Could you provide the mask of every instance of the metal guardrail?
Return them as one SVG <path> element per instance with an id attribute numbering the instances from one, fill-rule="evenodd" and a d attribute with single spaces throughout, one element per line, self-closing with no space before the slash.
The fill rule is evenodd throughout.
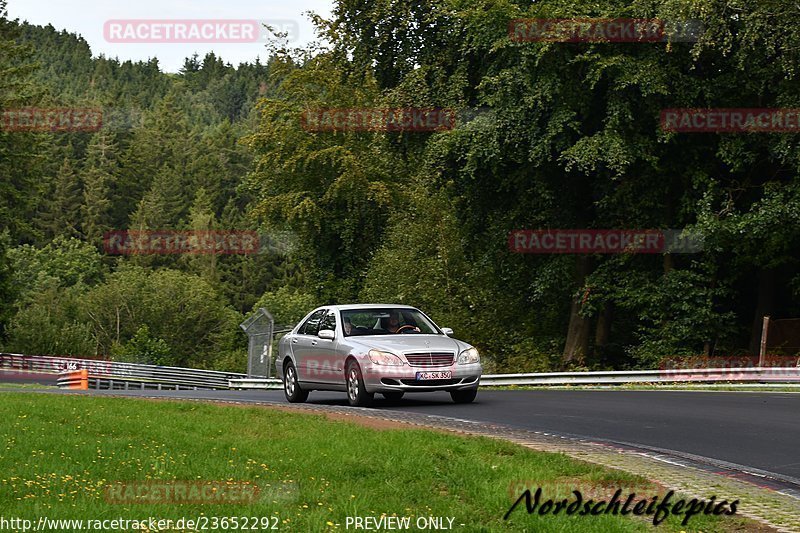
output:
<path id="1" fill-rule="evenodd" d="M 276 378 L 244 378 L 242 379 L 233 379 L 229 381 L 229 388 L 234 389 L 282 389 L 283 385 L 281 380 Z"/>
<path id="2" fill-rule="evenodd" d="M 82 370 L 88 370 L 88 387 L 94 389 L 131 389 L 152 390 L 174 389 L 281 389 L 281 381 L 274 378 L 248 378 L 245 374 L 98 360 L 0 353 L 0 371 L 59 374 Z M 800 384 L 800 367 L 787 367 L 708 368 L 619 371 L 567 372 L 483 375 L 480 381 L 480 386 L 599 385 L 642 383 L 668 384 L 675 383 Z M 75 385 L 63 375 L 58 385 L 66 387 Z"/>
<path id="3" fill-rule="evenodd" d="M 76 370 L 70 371 L 62 372 L 57 379 L 57 383 L 59 388 L 87 390 L 89 382 L 87 370 Z"/>
<path id="4" fill-rule="evenodd" d="M 606 385 L 640 383 L 666 384 L 675 383 L 728 383 L 783 384 L 800 383 L 800 367 L 779 367 L 759 368 L 709 368 L 621 371 L 565 372 L 508 374 L 482 375 L 480 382 L 481 387 L 524 385 L 525 386 Z M 280 388 L 280 380 L 272 379 L 234 379 L 229 382 L 230 389 L 265 389 Z"/>
<path id="5" fill-rule="evenodd" d="M 102 389 L 229 389 L 229 380 L 246 377 L 246 374 L 227 372 L 140 364 L 98 360 L 43 356 L 33 356 L 20 354 L 0 353 L 0 371 L 60 374 L 78 370 L 88 370 L 89 388 Z"/>
<path id="6" fill-rule="evenodd" d="M 481 386 L 539 385 L 606 384 L 651 383 L 685 383 L 689 382 L 704 383 L 725 382 L 748 383 L 800 383 L 800 367 L 773 367 L 765 368 L 752 367 L 748 368 L 711 368 L 617 371 L 573 372 L 482 375 L 480 382 Z"/>

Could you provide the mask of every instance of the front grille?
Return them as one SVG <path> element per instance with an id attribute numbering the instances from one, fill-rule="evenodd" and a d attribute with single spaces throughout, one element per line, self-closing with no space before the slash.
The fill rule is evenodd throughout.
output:
<path id="1" fill-rule="evenodd" d="M 462 378 L 453 378 L 449 379 L 427 380 L 405 379 L 400 380 L 403 385 L 414 386 L 435 386 L 452 385 L 460 383 L 462 380 Z"/>
<path id="2" fill-rule="evenodd" d="M 450 366 L 453 364 L 454 354 L 451 352 L 422 352 L 418 353 L 404 354 L 410 366 L 425 368 Z"/>

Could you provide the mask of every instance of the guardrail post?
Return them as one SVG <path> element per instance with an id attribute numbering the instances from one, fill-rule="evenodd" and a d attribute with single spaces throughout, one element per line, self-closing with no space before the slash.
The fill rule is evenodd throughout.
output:
<path id="1" fill-rule="evenodd" d="M 761 340 L 760 344 L 759 359 L 758 366 L 763 368 L 766 353 L 768 336 L 769 328 L 770 316 L 764 316 L 763 319 Z"/>

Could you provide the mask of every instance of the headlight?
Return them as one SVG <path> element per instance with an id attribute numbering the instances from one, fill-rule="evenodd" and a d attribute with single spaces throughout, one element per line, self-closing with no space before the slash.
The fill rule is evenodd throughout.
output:
<path id="1" fill-rule="evenodd" d="M 479 354 L 476 348 L 473 347 L 466 350 L 462 351 L 459 355 L 457 362 L 459 364 L 467 364 L 476 363 L 480 362 Z"/>
<path id="2" fill-rule="evenodd" d="M 368 352 L 369 359 L 376 365 L 401 366 L 405 363 L 398 357 L 393 354 L 373 349 Z"/>

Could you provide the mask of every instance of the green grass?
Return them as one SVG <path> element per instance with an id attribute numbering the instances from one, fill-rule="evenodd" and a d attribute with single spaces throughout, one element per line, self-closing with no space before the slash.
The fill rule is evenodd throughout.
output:
<path id="1" fill-rule="evenodd" d="M 9 389 L 26 389 L 55 389 L 58 387 L 48 385 L 32 383 L 8 383 L 0 382 L 0 390 Z"/>
<path id="2" fill-rule="evenodd" d="M 544 485 L 642 486 L 647 480 L 568 458 L 564 455 L 537 452 L 509 443 L 487 438 L 464 437 L 421 429 L 375 430 L 349 422 L 331 421 L 323 416 L 291 413 L 267 408 L 227 406 L 196 402 L 160 401 L 7 392 L 0 397 L 0 517 L 83 519 L 215 516 L 278 516 L 281 529 L 296 531 L 345 530 L 345 517 L 386 514 L 412 517 L 427 516 L 455 517 L 455 531 L 652 531 L 650 519 L 607 515 L 578 517 L 527 515 L 522 504 L 507 523 L 501 519 L 512 503 L 509 486 L 520 479 Z M 211 480 L 248 481 L 262 488 L 258 502 L 242 505 L 113 504 L 104 499 L 104 488 L 112 482 L 134 480 Z M 658 531 L 724 531 L 749 529 L 752 524 L 741 517 L 694 516 L 687 527 L 681 527 L 677 516 L 660 525 Z"/>

